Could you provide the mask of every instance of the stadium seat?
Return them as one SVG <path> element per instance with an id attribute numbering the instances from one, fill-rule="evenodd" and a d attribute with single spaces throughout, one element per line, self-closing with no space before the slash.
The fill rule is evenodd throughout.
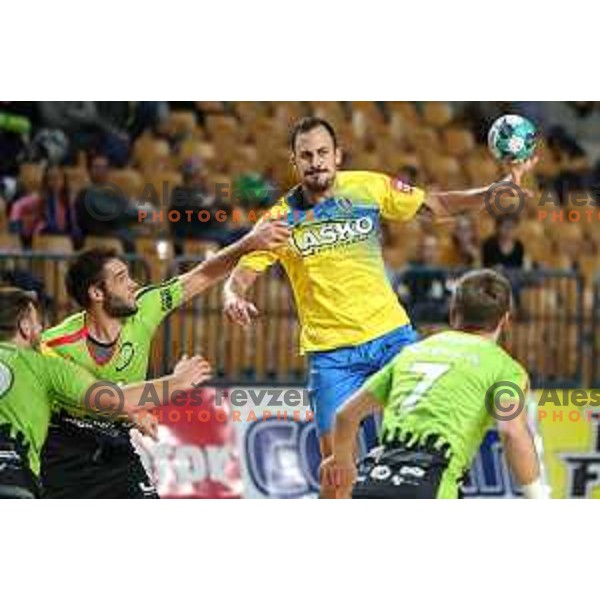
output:
<path id="1" fill-rule="evenodd" d="M 224 101 L 196 101 L 195 104 L 196 109 L 201 112 L 207 114 L 218 114 L 225 113 Z"/>
<path id="2" fill-rule="evenodd" d="M 184 252 L 185 256 L 202 257 L 215 253 L 219 250 L 219 245 L 214 242 L 191 239 L 184 240 Z"/>
<path id="3" fill-rule="evenodd" d="M 401 115 L 405 123 L 409 124 L 412 127 L 420 125 L 422 121 L 414 102 L 396 101 L 386 102 L 386 106 L 391 114 L 397 114 Z"/>
<path id="4" fill-rule="evenodd" d="M 424 158 L 424 162 L 426 170 L 432 181 L 443 189 L 460 189 L 465 183 L 463 174 L 459 163 L 455 158 L 432 153 Z"/>
<path id="5" fill-rule="evenodd" d="M 90 236 L 86 236 L 84 243 L 84 249 L 88 249 L 96 247 L 102 247 L 111 249 L 116 251 L 119 255 L 123 255 L 125 253 L 124 251 L 123 242 L 119 238 L 111 237 Z"/>
<path id="6" fill-rule="evenodd" d="M 439 102 L 424 102 L 422 108 L 423 119 L 426 124 L 436 128 L 442 128 L 449 124 L 453 118 L 453 114 L 451 106 L 445 102 Z"/>
<path id="7" fill-rule="evenodd" d="M 0 231 L 0 252 L 10 252 L 21 251 L 21 242 L 19 236 L 16 234 L 11 234 L 4 231 Z"/>
<path id="8" fill-rule="evenodd" d="M 442 134 L 445 150 L 448 155 L 456 157 L 464 157 L 473 151 L 476 146 L 475 140 L 473 135 L 470 130 L 453 127 L 444 130 Z"/>
<path id="9" fill-rule="evenodd" d="M 109 174 L 109 181 L 123 191 L 126 196 L 131 199 L 139 198 L 144 188 L 144 183 L 142 175 L 137 171 L 133 169 L 120 169 L 118 170 L 111 170 Z"/>
<path id="10" fill-rule="evenodd" d="M 188 137 L 193 135 L 197 126 L 197 121 L 196 114 L 192 111 L 173 111 L 169 114 L 166 126 L 170 136 L 175 137 Z"/>
<path id="11" fill-rule="evenodd" d="M 32 239 L 32 250 L 36 252 L 42 252 L 48 254 L 73 254 L 73 244 L 71 238 L 67 236 L 57 235 L 35 235 Z"/>
<path id="12" fill-rule="evenodd" d="M 180 147 L 178 154 L 179 164 L 191 160 L 196 160 L 211 164 L 214 162 L 216 155 L 216 151 L 212 142 L 201 141 L 196 139 L 185 139 Z"/>
<path id="13" fill-rule="evenodd" d="M 168 143 L 164 140 L 154 139 L 148 136 L 141 136 L 135 143 L 133 151 L 133 158 L 134 164 L 138 165 L 144 172 L 157 170 L 166 168 L 170 163 L 170 159 L 171 155 Z"/>
<path id="14" fill-rule="evenodd" d="M 485 158 L 480 155 L 473 154 L 465 158 L 464 167 L 469 179 L 470 183 L 475 186 L 489 185 L 492 182 L 496 181 L 499 175 L 499 170 L 497 165 L 492 158 L 485 157 Z"/>
<path id="15" fill-rule="evenodd" d="M 210 115 L 206 117 L 204 126 L 214 144 L 218 146 L 222 144 L 223 140 L 238 141 L 240 138 L 240 124 L 234 116 L 228 115 Z"/>
<path id="16" fill-rule="evenodd" d="M 40 190 L 42 183 L 44 169 L 42 165 L 33 163 L 22 163 L 19 168 L 19 173 L 18 177 L 25 193 L 28 194 Z"/>

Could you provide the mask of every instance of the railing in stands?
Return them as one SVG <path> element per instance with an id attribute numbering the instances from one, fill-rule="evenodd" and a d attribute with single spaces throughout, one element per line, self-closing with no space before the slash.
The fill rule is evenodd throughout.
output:
<path id="1" fill-rule="evenodd" d="M 583 385 L 585 359 L 587 355 L 584 336 L 583 277 L 574 271 L 545 270 L 528 271 L 504 271 L 512 283 L 515 300 L 512 323 L 502 342 L 507 351 L 524 365 L 530 372 L 532 387 L 570 388 Z M 455 281 L 465 271 L 455 270 L 411 268 L 397 275 L 393 283 L 420 333 L 426 333 L 447 326 L 449 297 Z M 438 298 L 437 303 L 427 298 L 427 285 L 436 285 L 433 296 Z"/>
<path id="2" fill-rule="evenodd" d="M 303 384 L 306 379 L 306 359 L 298 354 L 298 327 L 294 303 L 285 275 L 276 268 L 259 279 L 252 296 L 261 314 L 254 324 L 246 330 L 232 324 L 222 315 L 221 286 L 216 287 L 174 313 L 159 330 L 154 341 L 150 373 L 156 376 L 170 370 L 181 354 L 199 352 L 212 361 L 218 383 Z M 600 384 L 600 328 L 600 280 L 596 281 L 592 321 L 584 326 L 583 281 L 577 273 L 564 271 L 534 271 L 510 274 L 517 298 L 514 324 L 506 340 L 506 348 L 530 371 L 533 387 L 576 387 L 584 384 L 584 366 L 591 367 L 591 380 L 595 386 Z M 0 271 L 4 283 L 42 290 L 47 297 L 47 322 L 55 323 L 77 308 L 67 298 L 63 279 L 71 256 L 36 252 L 1 252 Z M 424 334 L 446 326 L 448 296 L 458 271 L 411 269 L 395 276 L 395 285 L 420 331 Z M 126 255 L 134 277 L 143 284 L 150 280 L 151 267 L 141 256 Z M 184 272 L 205 257 L 180 257 L 170 263 L 167 275 L 171 276 Z M 425 292 L 434 274 L 443 281 L 441 298 L 437 287 L 437 306 Z M 410 296 L 410 285 L 419 292 L 415 302 Z"/>

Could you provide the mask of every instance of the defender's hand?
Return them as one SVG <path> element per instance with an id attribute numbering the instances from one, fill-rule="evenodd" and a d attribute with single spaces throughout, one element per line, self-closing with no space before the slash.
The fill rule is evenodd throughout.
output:
<path id="1" fill-rule="evenodd" d="M 174 369 L 173 373 L 177 381 L 177 385 L 187 389 L 198 386 L 211 378 L 212 374 L 212 370 L 210 365 L 206 359 L 199 355 L 188 358 L 185 354 L 177 364 Z"/>
<path id="2" fill-rule="evenodd" d="M 158 441 L 158 425 L 159 423 L 157 418 L 153 413 L 146 411 L 141 411 L 131 414 L 129 417 L 136 429 L 144 435 L 151 437 L 154 441 Z"/>

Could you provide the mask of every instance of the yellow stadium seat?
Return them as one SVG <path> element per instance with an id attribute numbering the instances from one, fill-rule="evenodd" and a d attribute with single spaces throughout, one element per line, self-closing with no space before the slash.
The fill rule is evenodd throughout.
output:
<path id="1" fill-rule="evenodd" d="M 201 141 L 194 139 L 187 139 L 181 144 L 178 155 L 179 161 L 181 163 L 193 159 L 199 160 L 208 163 L 212 163 L 216 156 L 216 151 L 214 146 L 211 142 Z"/>
<path id="2" fill-rule="evenodd" d="M 32 240 L 32 251 L 41 252 L 51 254 L 69 254 L 73 253 L 73 246 L 71 238 L 67 236 L 57 235 L 35 235 Z"/>
<path id="3" fill-rule="evenodd" d="M 135 164 L 140 166 L 143 171 L 150 171 L 164 168 L 169 164 L 171 153 L 168 143 L 164 140 L 159 140 L 146 136 L 142 136 L 135 142 L 133 153 L 133 159 Z"/>
<path id="4" fill-rule="evenodd" d="M 395 101 L 386 102 L 388 109 L 392 114 L 400 114 L 405 122 L 413 126 L 419 125 L 421 122 L 421 118 L 414 103 L 415 102 Z"/>
<path id="5" fill-rule="evenodd" d="M 213 242 L 191 239 L 184 240 L 184 253 L 186 256 L 203 257 L 214 253 L 219 250 L 219 246 L 217 243 Z"/>
<path id="6" fill-rule="evenodd" d="M 456 157 L 463 157 L 474 151 L 476 144 L 473 134 L 469 130 L 458 128 L 450 128 L 443 131 L 443 138 L 445 149 L 448 155 Z"/>
<path id="7" fill-rule="evenodd" d="M 22 163 L 19 168 L 19 180 L 24 189 L 27 194 L 40 190 L 42 183 L 44 169 L 41 165 L 32 163 Z"/>
<path id="8" fill-rule="evenodd" d="M 15 234 L 10 234 L 4 231 L 0 232 L 0 251 L 5 252 L 21 251 L 21 244 L 19 236 Z"/>
<path id="9" fill-rule="evenodd" d="M 123 243 L 120 239 L 113 237 L 86 236 L 84 242 L 84 249 L 88 249 L 92 248 L 101 247 L 111 249 L 116 251 L 120 255 L 124 255 L 124 250 Z"/>
<path id="10" fill-rule="evenodd" d="M 197 124 L 196 114 L 192 111 L 172 111 L 169 115 L 167 122 L 167 129 L 172 136 L 192 136 L 195 130 L 196 130 Z"/>
<path id="11" fill-rule="evenodd" d="M 447 102 L 425 102 L 422 107 L 423 119 L 426 124 L 436 128 L 442 128 L 449 124 L 453 118 L 452 108 Z"/>
<path id="12" fill-rule="evenodd" d="M 137 171 L 133 169 L 121 169 L 117 170 L 112 170 L 109 174 L 109 181 L 120 189 L 129 198 L 138 198 L 142 192 L 144 183 L 141 174 Z"/>

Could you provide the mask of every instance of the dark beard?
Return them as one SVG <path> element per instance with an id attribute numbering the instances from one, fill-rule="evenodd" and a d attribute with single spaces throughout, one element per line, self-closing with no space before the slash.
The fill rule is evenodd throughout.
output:
<path id="1" fill-rule="evenodd" d="M 113 295 L 107 294 L 107 295 L 103 304 L 103 308 L 107 315 L 113 318 L 122 318 L 132 316 L 138 312 L 138 305 L 131 306 L 127 304 L 120 298 Z"/>
<path id="2" fill-rule="evenodd" d="M 303 185 L 307 191 L 311 193 L 316 194 L 322 193 L 328 190 L 331 186 L 335 178 L 330 176 L 322 183 L 319 181 L 316 182 L 312 181 L 307 178 L 304 180 Z"/>

